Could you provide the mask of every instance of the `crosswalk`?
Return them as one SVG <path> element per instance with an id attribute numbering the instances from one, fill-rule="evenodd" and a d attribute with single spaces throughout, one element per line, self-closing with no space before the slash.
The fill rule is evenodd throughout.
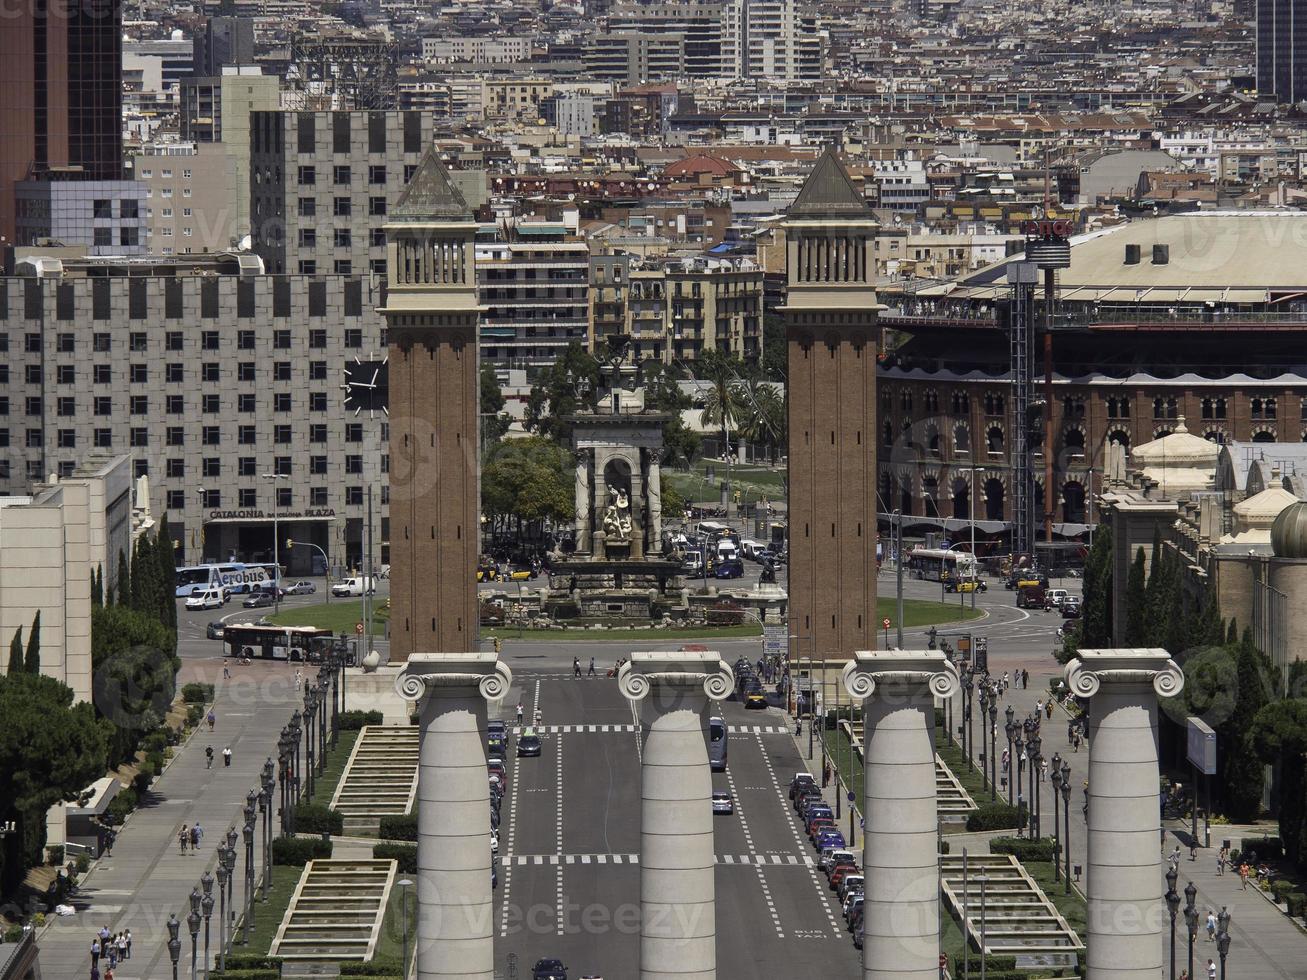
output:
<path id="1" fill-rule="evenodd" d="M 590 854 L 510 854 L 503 857 L 506 864 L 517 866 L 548 866 L 598 864 L 639 865 L 639 855 L 634 853 L 594 853 Z M 715 856 L 716 863 L 726 865 L 812 866 L 816 863 L 812 857 L 791 854 L 728 854 Z"/>
<path id="2" fill-rule="evenodd" d="M 593 733 L 632 734 L 638 729 L 634 724 L 576 724 L 567 725 L 513 726 L 512 730 L 515 735 L 519 735 L 526 727 L 530 727 L 538 735 L 561 734 L 584 734 Z M 730 733 L 743 735 L 750 734 L 781 734 L 790 731 L 786 726 L 752 725 L 737 725 L 730 728 Z"/>

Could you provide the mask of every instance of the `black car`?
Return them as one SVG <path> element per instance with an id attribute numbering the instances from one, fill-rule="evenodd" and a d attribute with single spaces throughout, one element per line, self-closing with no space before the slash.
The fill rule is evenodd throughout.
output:
<path id="1" fill-rule="evenodd" d="M 529 757 L 537 757 L 541 755 L 541 740 L 538 735 L 530 734 L 524 734 L 517 739 L 517 755 L 520 757 L 524 756 Z"/>
<path id="2" fill-rule="evenodd" d="M 217 621 L 207 623 L 206 632 L 207 639 L 222 639 L 224 632 L 224 623 Z"/>
<path id="3" fill-rule="evenodd" d="M 567 980 L 567 968 L 559 959 L 539 959 L 533 967 L 532 980 Z"/>

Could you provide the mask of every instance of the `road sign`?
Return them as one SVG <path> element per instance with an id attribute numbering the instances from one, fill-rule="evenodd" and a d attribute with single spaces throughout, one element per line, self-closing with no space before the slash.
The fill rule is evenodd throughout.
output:
<path id="1" fill-rule="evenodd" d="M 364 631 L 364 622 L 360 621 L 356 622 L 355 629 L 356 634 L 362 634 Z"/>
<path id="2" fill-rule="evenodd" d="M 787 625 L 770 624 L 763 627 L 763 636 L 764 652 L 767 657 L 785 658 L 787 634 Z"/>
<path id="3" fill-rule="evenodd" d="M 856 799 L 856 794 L 852 791 L 847 792 L 847 798 L 848 802 L 853 803 Z"/>
<path id="4" fill-rule="evenodd" d="M 882 621 L 883 628 L 887 630 L 891 627 L 892 623 L 890 617 L 885 617 Z"/>
<path id="5" fill-rule="evenodd" d="M 860 817 L 859 822 L 860 828 L 865 829 L 865 818 Z"/>

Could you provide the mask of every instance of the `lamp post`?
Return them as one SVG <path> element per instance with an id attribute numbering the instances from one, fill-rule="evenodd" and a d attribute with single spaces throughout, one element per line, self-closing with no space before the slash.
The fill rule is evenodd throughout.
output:
<path id="1" fill-rule="evenodd" d="M 408 963 L 408 890 L 414 883 L 406 877 L 397 882 L 401 889 L 402 947 L 401 976 L 406 980 L 409 974 Z"/>
<path id="2" fill-rule="evenodd" d="M 1064 761 L 1061 768 L 1062 780 L 1061 791 L 1063 803 L 1063 825 L 1062 829 L 1065 839 L 1065 894 L 1071 894 L 1071 860 L 1069 822 L 1069 801 L 1071 789 L 1069 778 L 1070 774 L 1070 765 Z"/>
<path id="3" fill-rule="evenodd" d="M 338 681 L 341 670 L 341 656 L 333 645 L 329 655 L 329 659 L 331 690 L 331 706 L 332 712 L 331 716 L 330 735 L 331 746 L 335 748 L 338 742 L 339 710 L 339 685 Z"/>
<path id="4" fill-rule="evenodd" d="M 965 700 L 963 704 L 963 729 L 964 749 L 969 773 L 974 771 L 973 753 L 974 749 L 972 730 L 972 700 L 974 688 L 974 672 L 969 664 L 964 669 L 962 675 L 962 681 Z"/>
<path id="5" fill-rule="evenodd" d="M 303 717 L 302 711 L 298 707 L 292 715 L 290 726 L 290 732 L 293 749 L 291 786 L 292 792 L 290 801 L 292 805 L 298 800 L 298 791 L 301 779 L 300 753 Z"/>
<path id="6" fill-rule="evenodd" d="M 267 902 L 269 882 L 271 874 L 271 829 L 274 783 L 273 773 L 276 767 L 270 756 L 265 763 L 262 775 L 262 788 L 261 799 L 263 806 L 264 828 L 263 860 L 264 866 L 262 893 L 262 901 Z"/>
<path id="7" fill-rule="evenodd" d="M 997 802 L 997 769 L 996 746 L 998 710 L 995 693 L 991 691 L 989 710 L 990 755 L 989 753 L 991 774 L 991 802 Z"/>
<path id="8" fill-rule="evenodd" d="M 1029 763 L 1030 773 L 1029 779 L 1030 791 L 1030 813 L 1031 837 L 1037 839 L 1041 836 L 1038 773 L 1038 769 L 1042 760 L 1041 752 L 1042 740 L 1036 731 L 1028 740 Z"/>
<path id="9" fill-rule="evenodd" d="M 1217 944 L 1221 967 L 1221 980 L 1226 980 L 1226 962 L 1231 940 L 1229 932 L 1229 924 L 1231 916 L 1227 908 L 1223 906 L 1221 911 L 1218 915 Z"/>
<path id="10" fill-rule="evenodd" d="M 274 613 L 279 612 L 281 588 L 280 584 L 281 574 L 279 559 L 279 488 L 276 481 L 290 478 L 289 474 L 275 473 L 263 473 L 262 478 L 273 483 L 273 505 L 272 509 L 274 525 L 274 563 L 275 577 L 273 585 L 274 595 Z"/>
<path id="11" fill-rule="evenodd" d="M 316 704 L 316 690 L 310 686 L 305 695 L 303 716 L 305 733 L 304 745 L 305 755 L 304 769 L 307 777 L 306 790 L 306 797 L 311 798 L 314 791 L 314 774 L 315 770 L 314 755 L 314 749 L 316 742 L 315 722 Z"/>
<path id="12" fill-rule="evenodd" d="M 1175 980 L 1176 974 L 1176 921 L 1181 901 L 1180 896 L 1176 890 L 1178 875 L 1178 868 L 1172 864 L 1165 876 L 1167 884 L 1167 890 L 1164 897 L 1169 912 L 1170 922 L 1170 974 L 1171 980 Z"/>
<path id="13" fill-rule="evenodd" d="M 1195 902 L 1197 893 L 1196 887 L 1191 880 L 1187 885 L 1184 891 L 1185 901 L 1184 915 L 1188 936 L 1188 976 L 1193 980 L 1194 960 L 1194 947 L 1198 931 L 1198 913 Z"/>
<path id="14" fill-rule="evenodd" d="M 204 976 L 208 978 L 210 967 L 210 922 L 214 904 L 214 899 L 212 895 L 212 890 L 214 879 L 212 875 L 206 871 L 201 878 L 201 885 L 203 892 L 203 896 L 201 900 L 201 909 L 204 920 Z"/>
<path id="15" fill-rule="evenodd" d="M 328 738 L 328 729 L 326 703 L 331 686 L 329 672 L 325 665 L 319 670 L 319 743 L 317 757 L 320 777 L 325 771 L 325 761 Z"/>
<path id="16" fill-rule="evenodd" d="M 1015 789 L 1012 778 L 1014 753 L 1013 751 L 1017 728 L 1013 720 L 1014 709 L 1009 705 L 1005 710 L 1006 721 L 1005 732 L 1008 744 L 1008 757 L 1007 772 L 1009 796 L 1009 802 L 1015 804 Z"/>
<path id="17" fill-rule="evenodd" d="M 1009 782 L 1010 802 L 1014 805 L 1019 807 L 1023 796 L 1022 782 L 1025 774 L 1024 770 L 1025 762 L 1024 750 L 1025 746 L 1020 726 L 1016 724 L 1010 737 L 1009 768 Z"/>
<path id="18" fill-rule="evenodd" d="M 1054 858 L 1054 879 L 1055 885 L 1060 879 L 1060 850 L 1062 843 L 1060 833 L 1060 826 L 1058 800 L 1061 783 L 1060 765 L 1062 760 L 1056 752 L 1051 761 L 1050 779 L 1054 804 L 1053 809 L 1055 825 L 1054 830 L 1055 853 Z"/>
<path id="19" fill-rule="evenodd" d="M 225 967 L 226 929 L 227 922 L 226 907 L 228 873 L 225 858 L 225 844 L 221 843 L 218 846 L 217 878 L 220 904 L 220 915 L 219 950 L 218 954 L 219 970 L 223 971 Z M 210 900 L 210 910 L 213 904 Z"/>
<path id="20" fill-rule="evenodd" d="M 245 845 L 245 892 L 243 910 L 244 920 L 242 932 L 242 944 L 248 947 L 249 927 L 252 910 L 255 877 L 254 868 L 254 845 L 257 833 L 257 818 L 256 809 L 259 793 L 251 789 L 247 794 L 247 803 L 244 809 L 245 823 L 241 831 Z"/>
<path id="21" fill-rule="evenodd" d="M 193 887 L 189 897 L 191 911 L 187 916 L 187 924 L 192 942 L 191 980 L 197 980 L 198 952 L 198 935 L 201 921 L 200 910 L 201 895 L 198 889 Z"/>
<path id="22" fill-rule="evenodd" d="M 179 935 L 180 922 L 176 917 L 175 913 L 171 913 L 167 925 L 169 936 L 167 946 L 172 968 L 172 980 L 178 980 L 178 968 L 181 946 Z"/>
<path id="23" fill-rule="evenodd" d="M 235 910 L 234 899 L 234 883 L 237 859 L 236 846 L 240 838 L 233 826 L 227 833 L 227 848 L 225 856 L 228 874 L 227 879 L 227 913 L 229 918 L 227 932 L 227 945 L 229 950 L 234 941 Z"/>

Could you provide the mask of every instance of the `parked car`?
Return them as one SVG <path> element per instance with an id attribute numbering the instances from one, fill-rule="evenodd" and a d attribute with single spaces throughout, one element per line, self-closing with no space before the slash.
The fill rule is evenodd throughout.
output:
<path id="1" fill-rule="evenodd" d="M 856 874 L 847 874 L 841 882 L 837 892 L 842 903 L 851 894 L 865 888 L 865 876 Z"/>
<path id="2" fill-rule="evenodd" d="M 538 960 L 533 967 L 532 980 L 567 980 L 567 968 L 560 960 L 552 958 Z"/>
<path id="3" fill-rule="evenodd" d="M 734 813 L 733 801 L 729 791 L 719 790 L 712 792 L 711 800 L 712 806 L 712 811 L 714 815 L 730 815 Z"/>
<path id="4" fill-rule="evenodd" d="M 206 629 L 206 637 L 209 639 L 222 639 L 224 634 L 224 624 L 219 621 L 212 621 L 207 624 Z"/>
<path id="5" fill-rule="evenodd" d="M 714 577 L 721 579 L 729 579 L 742 577 L 744 573 L 743 561 L 737 557 L 733 558 L 718 558 L 713 573 Z"/>
<path id="6" fill-rule="evenodd" d="M 815 777 L 811 774 L 807 772 L 794 773 L 789 788 L 789 799 L 794 800 L 800 787 L 804 785 L 811 786 L 815 786 Z"/>
<path id="7" fill-rule="evenodd" d="M 258 591 L 251 594 L 242 603 L 243 607 L 248 608 L 258 608 L 272 606 L 276 603 L 276 597 L 273 593 L 269 592 Z"/>
<path id="8" fill-rule="evenodd" d="M 1055 588 L 1046 590 L 1046 604 L 1059 609 L 1062 603 L 1068 598 L 1069 594 L 1066 589 Z"/>
<path id="9" fill-rule="evenodd" d="M 185 606 L 186 610 L 198 610 L 220 608 L 229 600 L 225 590 L 209 589 L 202 592 L 194 593 L 186 599 Z"/>
<path id="10" fill-rule="evenodd" d="M 1016 604 L 1018 608 L 1031 609 L 1042 609 L 1046 607 L 1046 590 L 1041 585 L 1024 585 L 1017 590 Z"/>
<path id="11" fill-rule="evenodd" d="M 290 584 L 284 588 L 283 595 L 291 595 L 314 594 L 317 588 L 313 582 L 305 580 L 300 580 Z"/>
<path id="12" fill-rule="evenodd" d="M 765 709 L 769 706 L 766 696 L 759 690 L 748 693 L 745 698 L 745 708 L 754 710 Z"/>
<path id="13" fill-rule="evenodd" d="M 826 846 L 836 846 L 840 847 L 845 846 L 846 842 L 842 832 L 834 829 L 825 829 L 815 837 L 815 845 L 819 850 Z"/>
<path id="14" fill-rule="evenodd" d="M 851 861 L 855 861 L 855 856 L 852 851 L 833 847 L 829 847 L 823 849 L 818 860 L 818 868 L 825 872 L 836 860 L 845 859 Z"/>

